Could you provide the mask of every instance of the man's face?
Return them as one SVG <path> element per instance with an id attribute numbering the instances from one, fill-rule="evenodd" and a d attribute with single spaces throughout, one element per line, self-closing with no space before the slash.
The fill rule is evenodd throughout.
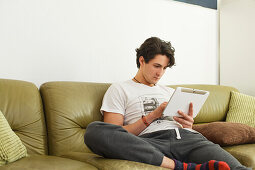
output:
<path id="1" fill-rule="evenodd" d="M 140 57 L 140 69 L 141 71 L 146 84 L 147 85 L 152 86 L 158 82 L 165 72 L 170 60 L 169 59 L 166 55 L 157 54 L 152 60 L 151 60 L 147 63 L 146 64 L 143 58 L 144 57 Z"/>

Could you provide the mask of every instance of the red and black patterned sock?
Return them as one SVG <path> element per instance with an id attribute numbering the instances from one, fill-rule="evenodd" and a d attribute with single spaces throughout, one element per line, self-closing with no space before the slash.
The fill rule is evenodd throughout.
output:
<path id="1" fill-rule="evenodd" d="M 175 165 L 175 170 L 230 170 L 230 168 L 226 162 L 220 161 L 211 160 L 202 164 L 189 163 L 181 162 L 177 160 L 174 159 Z"/>

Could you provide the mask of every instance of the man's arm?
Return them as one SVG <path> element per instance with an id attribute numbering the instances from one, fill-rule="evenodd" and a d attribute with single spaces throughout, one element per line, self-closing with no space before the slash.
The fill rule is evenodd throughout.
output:
<path id="1" fill-rule="evenodd" d="M 146 128 L 146 126 L 142 120 L 142 118 L 135 122 L 135 123 L 123 126 L 124 124 L 124 116 L 118 113 L 104 112 L 104 122 L 113 124 L 122 126 L 122 127 L 130 133 L 131 133 L 137 136 L 138 135 Z M 162 116 L 163 110 L 165 109 L 167 102 L 164 102 L 156 109 L 152 112 L 145 116 L 146 121 L 150 124 L 152 121 Z"/>
<path id="2" fill-rule="evenodd" d="M 137 136 L 138 135 L 146 128 L 146 126 L 142 120 L 143 119 L 140 119 L 137 121 L 135 123 L 123 126 L 124 120 L 124 116 L 118 113 L 104 112 L 104 122 L 122 126 L 122 127 L 130 133 L 131 133 Z M 174 117 L 174 121 L 175 119 L 178 123 L 182 124 L 183 128 L 192 128 L 194 122 L 193 115 L 193 105 L 191 102 L 189 108 L 189 112 L 190 113 L 186 114 L 181 111 L 178 111 L 178 113 L 183 117 Z M 162 116 L 162 114 L 167 104 L 167 102 L 164 102 L 156 109 L 152 112 L 145 116 L 146 120 L 149 124 L 154 120 Z"/>

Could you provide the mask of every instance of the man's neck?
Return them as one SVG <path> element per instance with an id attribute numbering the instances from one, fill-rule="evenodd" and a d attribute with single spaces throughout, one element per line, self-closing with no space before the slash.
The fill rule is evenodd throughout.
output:
<path id="1" fill-rule="evenodd" d="M 140 76 L 139 71 L 134 78 L 132 80 L 137 83 L 143 84 L 151 87 L 155 86 L 155 84 L 151 84 L 147 82 L 145 78 L 141 75 Z"/>

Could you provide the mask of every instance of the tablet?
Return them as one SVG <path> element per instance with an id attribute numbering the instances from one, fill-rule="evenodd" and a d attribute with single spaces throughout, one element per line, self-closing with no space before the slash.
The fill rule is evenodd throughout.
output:
<path id="1" fill-rule="evenodd" d="M 181 115 L 178 114 L 178 110 L 180 110 L 187 114 L 189 113 L 189 105 L 192 101 L 193 105 L 193 118 L 195 118 L 199 112 L 206 100 L 209 95 L 209 92 L 207 91 L 195 89 L 179 87 L 177 87 L 175 91 L 171 97 L 164 111 L 163 112 L 163 116 L 176 116 L 180 117 Z"/>

